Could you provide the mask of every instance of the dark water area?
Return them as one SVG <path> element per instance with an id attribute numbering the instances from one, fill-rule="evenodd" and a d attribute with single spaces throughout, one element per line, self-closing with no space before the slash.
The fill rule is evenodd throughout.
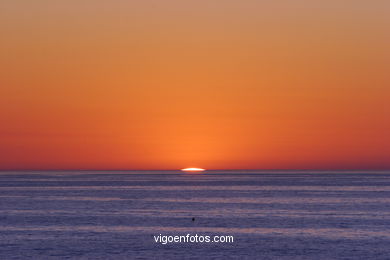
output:
<path id="1" fill-rule="evenodd" d="M 138 259 L 162 258 L 167 259 L 354 259 L 390 259 L 390 171 L 357 172 L 289 171 L 207 171 L 202 174 L 188 174 L 177 171 L 109 171 L 25 172 L 0 172 L 0 259 Z M 156 243 L 154 236 L 166 236 L 194 235 L 211 236 L 234 236 L 233 243 Z"/>

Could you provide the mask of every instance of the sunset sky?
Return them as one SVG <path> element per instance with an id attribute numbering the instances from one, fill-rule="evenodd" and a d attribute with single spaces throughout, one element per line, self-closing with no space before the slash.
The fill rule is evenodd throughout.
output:
<path id="1" fill-rule="evenodd" d="M 390 0 L 325 1 L 195 0 L 118 0 L 102 1 L 70 0 L 64 1 L 42 0 L 1 0 L 0 5 L 0 169 L 180 169 L 186 167 L 200 167 L 208 169 L 390 169 Z"/>

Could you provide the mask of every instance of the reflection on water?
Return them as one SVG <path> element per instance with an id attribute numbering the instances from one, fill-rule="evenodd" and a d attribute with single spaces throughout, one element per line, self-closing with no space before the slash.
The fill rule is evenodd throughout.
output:
<path id="1" fill-rule="evenodd" d="M 0 251 L 0 259 L 49 257 L 126 258 L 130 256 L 148 258 L 161 257 L 182 259 L 189 255 L 193 256 L 257 258 L 261 256 L 272 259 L 386 259 L 390 253 L 389 245 L 390 239 L 390 172 L 310 172 L 306 171 L 252 172 L 210 172 L 200 175 L 187 175 L 180 172 L 165 172 L 0 172 Z M 235 235 L 234 245 L 174 245 L 164 246 L 154 243 L 153 236 L 158 234 L 177 235 L 189 233 L 208 234 L 214 235 L 223 234 Z M 196 217 L 196 222 L 191 221 L 192 217 Z"/>

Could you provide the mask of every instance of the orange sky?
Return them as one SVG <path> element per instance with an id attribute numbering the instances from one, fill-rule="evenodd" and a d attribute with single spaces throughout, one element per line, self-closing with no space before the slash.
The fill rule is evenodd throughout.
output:
<path id="1" fill-rule="evenodd" d="M 0 169 L 176 169 L 193 166 L 211 169 L 309 169 L 390 169 L 390 2 L 386 0 L 363 1 L 322 1 L 188 0 L 102 1 L 2 0 L 0 6 Z"/>

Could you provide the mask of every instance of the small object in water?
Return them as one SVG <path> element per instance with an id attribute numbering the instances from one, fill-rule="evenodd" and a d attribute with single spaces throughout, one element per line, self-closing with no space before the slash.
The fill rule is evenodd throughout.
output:
<path id="1" fill-rule="evenodd" d="M 195 221 L 195 218 L 193 216 L 192 221 Z"/>

